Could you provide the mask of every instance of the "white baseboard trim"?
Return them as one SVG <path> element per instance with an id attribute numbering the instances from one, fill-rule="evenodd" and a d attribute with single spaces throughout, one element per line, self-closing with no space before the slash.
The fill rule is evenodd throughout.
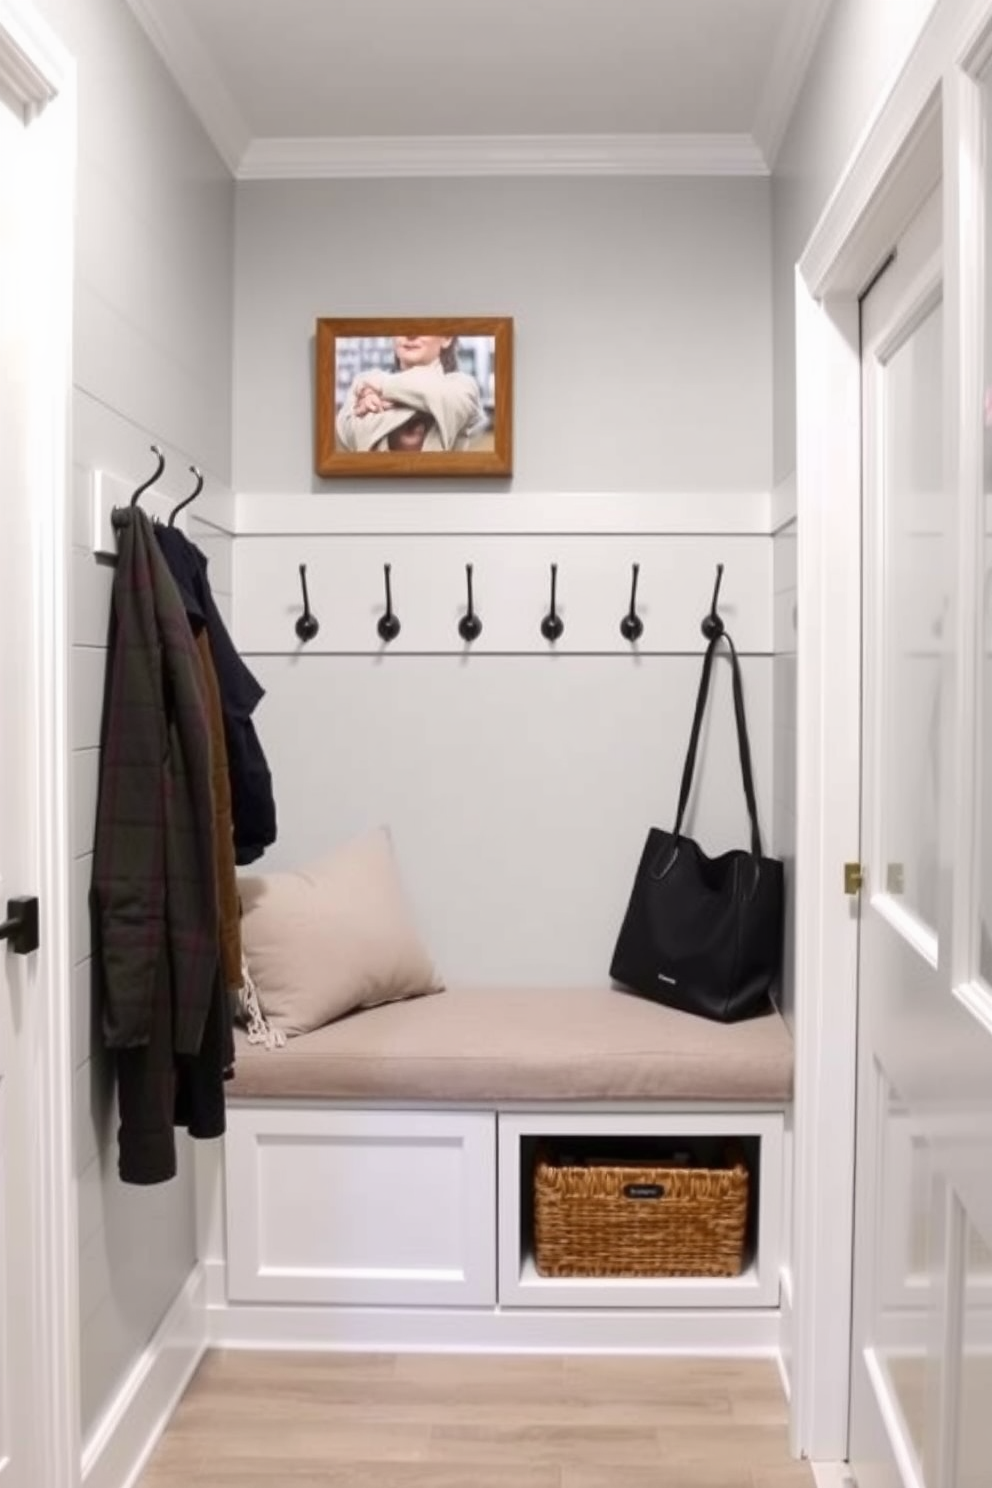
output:
<path id="1" fill-rule="evenodd" d="M 210 1302 L 206 1311 L 209 1347 L 327 1350 L 331 1351 L 577 1353 L 776 1357 L 778 1350 L 780 1319 L 777 1309 L 761 1309 L 660 1311 L 426 1307 L 417 1308 L 306 1306 Z M 206 1264 L 208 1299 L 224 1298 L 223 1261 Z"/>
<path id="2" fill-rule="evenodd" d="M 815 1483 L 818 1488 L 855 1488 L 855 1482 L 851 1475 L 849 1464 L 845 1462 L 812 1462 L 811 1466 Z"/>
<path id="3" fill-rule="evenodd" d="M 778 1360 L 779 1371 L 786 1400 L 791 1404 L 792 1395 L 793 1291 L 792 1273 L 790 1266 L 782 1266 L 780 1270 L 780 1318 Z"/>
<path id="4" fill-rule="evenodd" d="M 207 1346 L 205 1275 L 202 1266 L 195 1267 L 153 1337 L 124 1382 L 118 1394 L 85 1443 L 82 1455 L 82 1488 L 132 1488 L 172 1414 Z"/>
<path id="5" fill-rule="evenodd" d="M 785 1354 L 780 1347 L 776 1352 L 776 1360 L 781 1384 L 786 1402 L 791 1405 L 792 1390 L 790 1373 Z"/>

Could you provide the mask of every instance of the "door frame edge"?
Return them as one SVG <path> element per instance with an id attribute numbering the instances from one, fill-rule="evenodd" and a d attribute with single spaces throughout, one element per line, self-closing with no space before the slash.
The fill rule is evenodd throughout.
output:
<path id="1" fill-rule="evenodd" d="M 75 1165 L 71 996 L 70 883 L 68 550 L 71 479 L 72 348 L 77 130 L 77 84 L 75 59 L 30 0 L 0 0 L 0 71 L 9 94 L 23 108 L 26 129 L 36 132 L 44 173 L 38 183 L 46 234 L 44 322 L 38 329 L 40 352 L 33 369 L 39 421 L 35 444 L 39 457 L 33 492 L 37 693 L 32 725 L 38 749 L 39 877 L 42 940 L 37 956 L 37 1044 L 31 1051 L 37 1094 L 31 1182 L 38 1264 L 29 1279 L 35 1322 L 39 1480 L 52 1488 L 78 1488 L 81 1473 L 77 1188 Z"/>

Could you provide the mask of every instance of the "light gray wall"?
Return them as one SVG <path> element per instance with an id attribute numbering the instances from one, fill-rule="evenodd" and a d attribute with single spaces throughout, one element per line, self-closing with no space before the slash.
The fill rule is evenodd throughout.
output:
<path id="1" fill-rule="evenodd" d="M 698 673 L 699 628 L 718 559 L 728 559 L 728 597 L 741 625 L 755 761 L 766 824 L 771 822 L 771 556 L 768 536 L 736 537 L 732 498 L 712 520 L 716 494 L 767 491 L 771 442 L 770 196 L 767 180 L 452 180 L 238 185 L 235 351 L 234 479 L 266 533 L 235 541 L 236 633 L 268 692 L 256 716 L 275 779 L 281 834 L 268 865 L 299 864 L 374 822 L 388 821 L 425 933 L 449 980 L 480 983 L 603 983 L 647 827 L 671 822 Z M 515 319 L 515 474 L 511 483 L 406 483 L 400 513 L 396 487 L 313 479 L 312 336 L 317 315 L 508 313 Z M 721 684 L 695 821 L 712 852 L 747 838 L 727 693 Z M 639 659 L 617 634 L 635 559 L 641 559 L 649 627 Z M 403 637 L 384 657 L 374 634 L 383 559 L 391 559 Z M 298 561 L 307 561 L 322 634 L 302 657 L 293 633 Z M 456 634 L 465 561 L 473 561 L 485 639 L 466 657 Z M 540 637 L 549 561 L 557 560 L 567 630 L 555 656 Z M 666 537 L 664 493 L 684 493 L 690 538 Z M 337 511 L 361 533 L 360 501 L 378 540 L 332 533 Z M 507 536 L 491 530 L 500 491 L 515 513 Z M 598 492 L 582 518 L 560 493 Z M 539 532 L 555 507 L 554 538 Z M 379 516 L 404 534 L 389 540 Z"/>
<path id="2" fill-rule="evenodd" d="M 169 457 L 170 492 L 189 490 L 188 463 L 201 463 L 214 493 L 229 485 L 233 228 L 233 185 L 121 0 L 40 0 L 39 7 L 78 62 L 80 110 L 74 370 L 74 489 L 71 617 L 74 1030 L 76 1153 L 79 1178 L 82 1428 L 89 1435 L 190 1273 L 195 1257 L 193 1186 L 189 1152 L 183 1147 L 179 1179 L 155 1189 L 125 1188 L 116 1177 L 116 1120 L 112 1071 L 100 1045 L 90 994 L 90 933 L 87 915 L 111 571 L 90 554 L 89 505 L 92 470 L 100 468 L 137 484 L 154 467 L 147 445 L 159 440 Z M 229 541 L 213 537 L 210 555 L 219 590 L 230 590 Z"/>
<path id="3" fill-rule="evenodd" d="M 321 490 L 313 471 L 312 337 L 317 316 L 392 314 L 506 314 L 515 319 L 515 489 L 525 491 L 761 491 L 770 480 L 771 354 L 769 183 L 765 180 L 668 180 L 481 180 L 243 183 L 238 186 L 235 361 L 235 483 L 241 492 Z"/>
<path id="4" fill-rule="evenodd" d="M 834 0 L 775 166 L 772 188 L 774 303 L 774 485 L 787 478 L 795 466 L 795 328 L 794 271 L 806 243 L 880 101 L 905 62 L 935 0 Z"/>

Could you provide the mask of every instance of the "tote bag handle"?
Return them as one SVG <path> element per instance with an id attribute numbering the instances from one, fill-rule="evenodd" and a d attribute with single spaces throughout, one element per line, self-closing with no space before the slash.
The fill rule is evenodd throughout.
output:
<path id="1" fill-rule="evenodd" d="M 691 790 L 700 735 L 707 702 L 714 657 L 721 641 L 725 640 L 729 648 L 732 670 L 734 709 L 741 771 L 751 830 L 751 852 L 757 864 L 761 857 L 761 841 L 757 815 L 750 749 L 744 704 L 742 681 L 737 653 L 730 635 L 724 632 L 713 637 L 705 654 L 688 748 L 683 770 L 674 835 L 676 845 L 681 835 L 683 821 Z"/>

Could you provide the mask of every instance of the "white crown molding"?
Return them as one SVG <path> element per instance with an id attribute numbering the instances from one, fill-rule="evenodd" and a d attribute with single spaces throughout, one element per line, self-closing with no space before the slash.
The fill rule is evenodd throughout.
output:
<path id="1" fill-rule="evenodd" d="M 66 54 L 46 24 L 29 7 L 7 0 L 0 0 L 0 88 L 28 113 L 37 111 L 53 100 L 64 87 L 69 64 Z"/>
<path id="2" fill-rule="evenodd" d="M 232 173 L 237 176 L 242 159 L 251 144 L 251 133 L 247 122 L 222 79 L 209 53 L 176 5 L 161 5 L 160 0 L 126 0 L 129 6 L 154 46 L 220 155 Z"/>
<path id="3" fill-rule="evenodd" d="M 541 135 L 296 138 L 257 138 L 250 143 L 235 174 L 242 180 L 492 176 L 764 176 L 769 172 L 763 155 L 749 134 L 638 135 Z M 129 0 L 134 6 L 147 0 Z"/>
<path id="4" fill-rule="evenodd" d="M 789 123 L 830 7 L 833 0 L 792 0 L 769 66 L 753 125 L 753 137 L 769 171 L 773 169 Z"/>

